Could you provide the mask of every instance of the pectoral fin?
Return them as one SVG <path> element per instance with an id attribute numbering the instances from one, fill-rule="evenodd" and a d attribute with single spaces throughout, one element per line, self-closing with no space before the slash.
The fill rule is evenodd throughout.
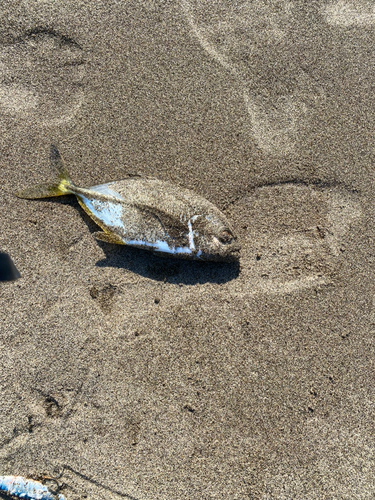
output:
<path id="1" fill-rule="evenodd" d="M 119 244 L 123 245 L 125 244 L 123 240 L 115 234 L 99 231 L 94 233 L 93 234 L 93 235 L 96 239 L 107 243 L 114 244 Z"/>

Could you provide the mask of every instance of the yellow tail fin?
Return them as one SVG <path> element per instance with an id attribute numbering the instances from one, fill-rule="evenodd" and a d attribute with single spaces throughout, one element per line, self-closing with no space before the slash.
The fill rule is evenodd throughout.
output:
<path id="1" fill-rule="evenodd" d="M 69 188 L 70 187 L 74 186 L 67 171 L 63 160 L 57 148 L 53 145 L 51 145 L 50 152 L 50 156 L 51 166 L 57 171 L 58 179 L 54 182 L 39 184 L 16 193 L 16 196 L 20 198 L 32 199 L 61 196 L 72 193 Z"/>

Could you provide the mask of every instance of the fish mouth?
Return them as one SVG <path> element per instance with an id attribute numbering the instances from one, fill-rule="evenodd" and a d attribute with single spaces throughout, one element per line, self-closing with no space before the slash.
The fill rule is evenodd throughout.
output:
<path id="1" fill-rule="evenodd" d="M 224 262 L 229 263 L 238 262 L 240 255 L 241 246 L 238 244 L 232 244 L 230 248 L 227 248 L 225 252 L 213 254 L 207 253 L 203 253 L 199 258 L 199 260 L 202 260 L 214 262 Z"/>

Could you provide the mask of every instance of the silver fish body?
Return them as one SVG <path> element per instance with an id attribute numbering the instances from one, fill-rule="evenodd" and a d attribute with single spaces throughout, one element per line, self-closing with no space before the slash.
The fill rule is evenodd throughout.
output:
<path id="1" fill-rule="evenodd" d="M 218 261 L 233 261 L 238 259 L 240 247 L 227 218 L 218 208 L 207 200 L 191 191 L 157 179 L 138 177 L 130 177 L 123 180 L 81 189 L 73 183 L 67 173 L 57 150 L 51 147 L 52 164 L 59 170 L 59 183 L 43 185 L 28 189 L 18 195 L 25 198 L 36 198 L 66 194 L 75 194 L 81 206 L 101 228 L 102 232 L 93 233 L 97 239 L 111 243 L 122 244 L 153 251 L 168 256 L 190 259 Z"/>

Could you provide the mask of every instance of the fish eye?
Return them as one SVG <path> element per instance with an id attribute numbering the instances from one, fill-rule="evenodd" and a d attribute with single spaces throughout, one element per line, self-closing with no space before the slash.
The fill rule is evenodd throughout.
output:
<path id="1" fill-rule="evenodd" d="M 219 238 L 220 242 L 224 243 L 225 244 L 231 243 L 234 239 L 234 237 L 232 233 L 228 230 L 224 230 L 220 233 Z"/>

